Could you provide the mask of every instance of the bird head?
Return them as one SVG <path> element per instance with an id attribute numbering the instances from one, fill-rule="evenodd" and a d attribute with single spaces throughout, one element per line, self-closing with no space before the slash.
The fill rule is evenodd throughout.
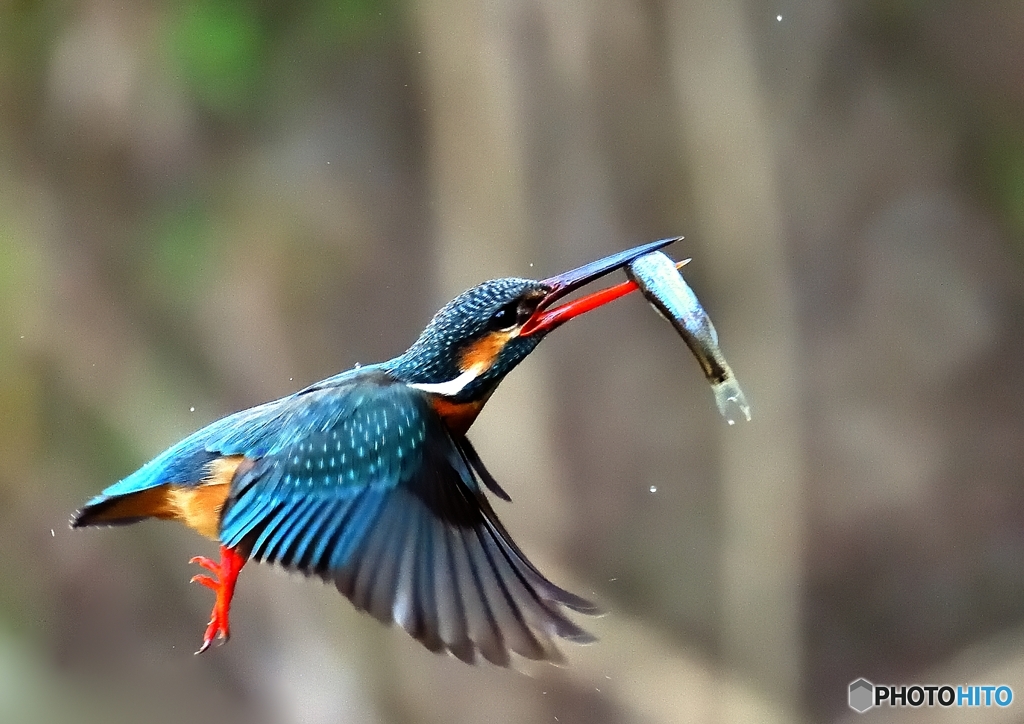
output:
<path id="1" fill-rule="evenodd" d="M 617 253 L 570 271 L 544 280 L 505 278 L 487 281 L 462 293 L 438 311 L 410 349 L 390 365 L 391 371 L 408 384 L 421 390 L 449 398 L 453 403 L 485 400 L 505 375 L 527 356 L 548 333 L 570 319 L 616 298 L 599 291 L 558 306 L 552 304 L 590 282 L 676 240 L 672 238 L 654 242 Z"/>

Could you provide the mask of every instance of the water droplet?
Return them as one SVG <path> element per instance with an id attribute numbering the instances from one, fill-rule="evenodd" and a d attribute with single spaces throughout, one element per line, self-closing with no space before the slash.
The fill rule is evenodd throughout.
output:
<path id="1" fill-rule="evenodd" d="M 656 493 L 657 491 L 657 486 L 653 485 L 651 485 L 649 489 L 650 492 L 652 493 Z"/>
<path id="2" fill-rule="evenodd" d="M 356 362 L 354 366 L 354 369 L 360 369 L 362 365 L 361 363 L 357 362 Z"/>

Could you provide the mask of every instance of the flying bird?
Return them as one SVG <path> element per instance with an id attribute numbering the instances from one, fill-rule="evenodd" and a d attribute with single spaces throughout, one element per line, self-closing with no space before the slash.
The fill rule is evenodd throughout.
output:
<path id="1" fill-rule="evenodd" d="M 190 560 L 208 571 L 191 579 L 215 591 L 216 599 L 198 654 L 229 635 L 229 612 L 237 577 L 248 560 L 265 561 L 329 581 L 356 606 L 386 624 L 397 623 L 432 652 L 447 652 L 470 664 L 481 658 L 503 667 L 510 664 L 510 651 L 529 659 L 561 661 L 554 637 L 584 644 L 595 640 L 565 613 L 598 614 L 594 604 L 553 584 L 530 562 L 497 517 L 484 489 L 506 502 L 511 499 L 486 468 L 466 434 L 497 385 L 553 328 L 609 300 L 599 291 L 553 307 L 554 302 L 594 280 L 678 239 L 651 242 L 544 280 L 506 278 L 487 281 L 462 293 L 439 310 L 409 350 L 388 361 L 344 371 L 286 397 L 229 415 L 197 431 L 87 502 L 71 521 L 72 528 L 129 524 L 148 518 L 177 520 L 220 544 L 220 561 L 198 556 Z"/>

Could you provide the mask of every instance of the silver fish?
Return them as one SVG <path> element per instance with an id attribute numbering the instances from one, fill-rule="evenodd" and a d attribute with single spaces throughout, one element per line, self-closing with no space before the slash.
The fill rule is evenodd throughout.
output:
<path id="1" fill-rule="evenodd" d="M 718 344 L 718 336 L 713 324 L 695 294 L 686 283 L 673 260 L 659 250 L 638 258 L 628 265 L 626 272 L 630 279 L 635 282 L 650 303 L 675 327 L 697 359 L 713 391 L 716 403 L 720 412 L 730 425 L 735 423 L 732 407 L 737 407 L 749 422 L 751 418 L 750 408 L 742 391 Z"/>

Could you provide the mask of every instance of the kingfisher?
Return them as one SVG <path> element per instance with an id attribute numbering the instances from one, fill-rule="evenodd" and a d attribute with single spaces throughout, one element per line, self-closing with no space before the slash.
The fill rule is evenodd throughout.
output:
<path id="1" fill-rule="evenodd" d="M 437 312 L 411 348 L 391 360 L 345 371 L 277 400 L 231 414 L 195 432 L 87 502 L 71 519 L 72 528 L 128 524 L 149 518 L 176 520 L 219 543 L 220 560 L 197 556 L 189 561 L 208 571 L 191 579 L 215 592 L 214 607 L 197 655 L 229 637 L 229 611 L 238 575 L 248 560 L 267 562 L 333 583 L 355 606 L 387 625 L 396 623 L 431 651 L 448 653 L 470 664 L 481 659 L 508 667 L 512 652 L 531 660 L 563 661 L 555 637 L 582 644 L 596 639 L 568 617 L 566 609 L 589 615 L 600 613 L 596 605 L 552 583 L 528 559 L 499 520 L 484 489 L 503 501 L 512 500 L 485 466 L 466 433 L 499 383 L 549 332 L 569 320 L 637 287 L 630 281 L 553 306 L 566 295 L 648 253 L 679 239 L 669 238 L 634 247 L 548 279 L 503 278 L 485 282 L 462 293 Z"/>

